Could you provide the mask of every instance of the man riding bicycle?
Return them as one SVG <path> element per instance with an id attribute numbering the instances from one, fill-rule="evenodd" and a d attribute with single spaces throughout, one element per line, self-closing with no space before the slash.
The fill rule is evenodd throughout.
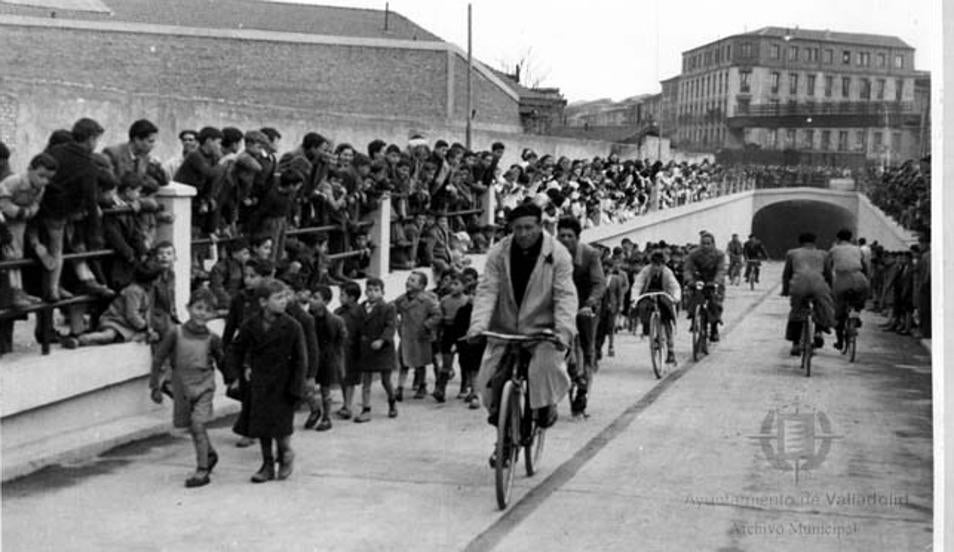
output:
<path id="1" fill-rule="evenodd" d="M 845 327 L 850 307 L 860 311 L 864 308 L 870 289 L 869 281 L 867 275 L 871 273 L 868 261 L 860 247 L 851 243 L 852 233 L 849 229 L 842 229 L 837 234 L 837 242 L 829 250 L 826 260 L 826 268 L 832 275 L 832 287 L 835 303 L 835 311 L 836 349 L 841 349 L 844 344 Z"/>
<path id="2" fill-rule="evenodd" d="M 667 345 L 666 364 L 675 364 L 673 337 L 673 328 L 675 321 L 675 305 L 681 301 L 681 290 L 680 285 L 672 271 L 665 264 L 665 253 L 661 250 L 654 250 L 650 257 L 651 264 L 639 272 L 634 281 L 631 294 L 634 300 L 641 295 L 653 292 L 665 292 L 672 296 L 672 300 L 664 296 L 658 297 L 658 304 L 660 308 L 660 317 L 663 324 Z M 643 336 L 649 335 L 649 324 L 652 299 L 644 298 L 635 305 L 640 317 Z"/>
<path id="3" fill-rule="evenodd" d="M 761 261 L 768 259 L 768 255 L 763 243 L 752 233 L 741 249 L 746 264 L 744 275 L 744 279 L 747 284 L 754 271 L 755 282 L 758 283 L 758 275 L 757 270 L 753 271 L 753 268 L 758 266 Z"/>
<path id="4" fill-rule="evenodd" d="M 579 239 L 582 229 L 578 219 L 571 217 L 563 217 L 557 223 L 557 238 L 569 251 L 573 264 L 573 280 L 579 300 L 576 323 L 579 346 L 582 358 L 572 362 L 570 376 L 577 385 L 577 389 L 571 405 L 571 410 L 574 417 L 585 415 L 588 388 L 595 370 L 595 346 L 597 325 L 599 321 L 602 299 L 607 287 L 599 251 L 587 244 L 580 243 Z"/>
<path id="5" fill-rule="evenodd" d="M 713 286 L 709 307 L 708 318 L 711 327 L 709 339 L 713 342 L 719 341 L 718 325 L 722 323 L 721 316 L 723 308 L 722 304 L 724 297 L 724 282 L 726 274 L 726 265 L 725 254 L 715 247 L 715 238 L 710 232 L 702 231 L 700 241 L 700 247 L 695 248 L 686 258 L 683 265 L 684 283 L 691 291 L 698 281 Z M 702 293 L 692 291 L 687 309 L 691 318 L 696 305 L 705 299 Z"/>
<path id="6" fill-rule="evenodd" d="M 787 252 L 782 277 L 782 296 L 790 296 L 790 312 L 786 329 L 786 339 L 793 342 L 791 356 L 799 356 L 802 352 L 800 344 L 803 323 L 806 316 L 806 306 L 809 300 L 813 300 L 816 329 L 814 340 L 816 348 L 823 346 L 821 332 L 829 333 L 833 323 L 833 298 L 828 284 L 831 280 L 831 275 L 826 266 L 826 251 L 817 249 L 815 235 L 811 233 L 804 233 L 799 236 L 800 247 Z"/>
<path id="7" fill-rule="evenodd" d="M 742 266 L 743 258 L 743 244 L 739 239 L 738 234 L 733 233 L 730 241 L 727 245 L 726 252 L 729 258 L 729 280 L 733 285 L 737 285 Z"/>
<path id="8" fill-rule="evenodd" d="M 532 334 L 544 331 L 553 332 L 559 343 L 541 342 L 534 348 L 528 371 L 529 399 L 539 426 L 544 428 L 552 425 L 557 419 L 556 405 L 569 390 L 569 381 L 565 372 L 565 349 L 573 342 L 578 301 L 573 279 L 573 263 L 569 252 L 550 235 L 543 232 L 541 207 L 525 202 L 511 211 L 508 219 L 513 233 L 496 244 L 488 253 L 484 271 L 477 286 L 468 338 L 475 341 L 484 330 L 512 334 Z M 497 373 L 506 348 L 505 344 L 488 341 L 475 384 L 475 390 L 481 391 L 483 404 L 488 408 L 488 424 L 497 425 L 499 397 L 506 377 Z"/>

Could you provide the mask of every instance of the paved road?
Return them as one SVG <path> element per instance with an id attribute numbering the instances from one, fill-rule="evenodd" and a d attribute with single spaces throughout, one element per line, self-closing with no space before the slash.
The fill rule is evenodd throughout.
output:
<path id="1" fill-rule="evenodd" d="M 549 434 L 542 471 L 530 479 L 517 475 L 513 508 L 502 514 L 493 500 L 492 473 L 485 463 L 494 439 L 480 412 L 467 410 L 461 402 L 404 401 L 397 420 L 386 419 L 384 395 L 376 390 L 373 422 L 363 425 L 340 421 L 331 432 L 298 431 L 295 435 L 296 472 L 290 480 L 255 486 L 247 481 L 259 462 L 257 450 L 237 449 L 227 423 L 212 429 L 212 439 L 222 458 L 211 486 L 187 491 L 181 484 L 192 468 L 191 444 L 186 435 L 175 435 L 126 446 L 82 465 L 53 468 L 3 486 L 3 546 L 10 550 L 524 550 L 711 550 L 922 550 L 931 540 L 932 488 L 930 356 L 914 342 L 875 330 L 876 317 L 866 315 L 858 364 L 851 365 L 828 348 L 819 355 L 812 379 L 800 374 L 779 337 L 787 304 L 766 286 L 759 290 L 730 289 L 726 312 L 727 334 L 710 357 L 696 364 L 688 363 L 686 325 L 679 327 L 680 367 L 659 385 L 650 373 L 645 342 L 629 335 L 619 338 L 616 358 L 604 360 L 593 393 L 590 418 L 584 422 L 561 421 Z M 777 419 L 765 420 L 770 410 L 790 414 L 797 407 L 817 433 L 812 447 L 789 435 L 785 448 L 777 445 Z M 799 480 L 769 460 L 798 447 L 812 452 L 819 466 L 800 469 Z M 769 265 L 764 280 L 777 282 L 780 266 Z"/>

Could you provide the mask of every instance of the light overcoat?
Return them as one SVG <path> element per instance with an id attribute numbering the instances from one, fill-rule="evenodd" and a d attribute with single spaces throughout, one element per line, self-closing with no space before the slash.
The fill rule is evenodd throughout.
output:
<path id="1" fill-rule="evenodd" d="M 564 343 L 571 343 L 576 331 L 575 319 L 578 306 L 578 298 L 573 279 L 573 262 L 567 249 L 549 234 L 544 233 L 541 250 L 529 279 L 522 303 L 518 307 L 511 281 L 511 257 L 512 237 L 507 237 L 492 248 L 487 257 L 484 273 L 480 278 L 475 298 L 470 330 L 471 334 L 489 330 L 509 334 L 528 334 L 546 330 L 553 330 Z M 570 388 L 565 369 L 565 353 L 559 351 L 550 343 L 541 343 L 537 347 L 528 371 L 531 408 L 538 408 L 559 402 Z M 477 388 L 482 391 L 484 404 L 491 404 L 487 384 L 504 354 L 506 346 L 498 342 L 488 341 L 476 382 Z"/>

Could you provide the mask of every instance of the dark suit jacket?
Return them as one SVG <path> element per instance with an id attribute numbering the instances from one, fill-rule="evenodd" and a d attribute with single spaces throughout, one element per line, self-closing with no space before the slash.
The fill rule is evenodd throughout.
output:
<path id="1" fill-rule="evenodd" d="M 603 272 L 600 252 L 589 244 L 579 243 L 576 252 L 573 256 L 573 280 L 576 287 L 580 308 L 587 306 L 596 311 L 602 303 L 602 299 L 606 289 L 606 278 Z"/>

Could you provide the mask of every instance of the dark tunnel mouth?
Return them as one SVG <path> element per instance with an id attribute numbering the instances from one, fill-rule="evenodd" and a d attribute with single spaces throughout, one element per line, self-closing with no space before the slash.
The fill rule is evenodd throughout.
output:
<path id="1" fill-rule="evenodd" d="M 798 247 L 798 235 L 804 232 L 813 232 L 817 237 L 817 246 L 826 249 L 834 243 L 837 232 L 848 227 L 857 238 L 857 216 L 845 208 L 825 201 L 808 200 L 789 200 L 763 206 L 753 215 L 751 230 L 764 244 L 771 259 L 784 259 L 787 250 Z"/>

